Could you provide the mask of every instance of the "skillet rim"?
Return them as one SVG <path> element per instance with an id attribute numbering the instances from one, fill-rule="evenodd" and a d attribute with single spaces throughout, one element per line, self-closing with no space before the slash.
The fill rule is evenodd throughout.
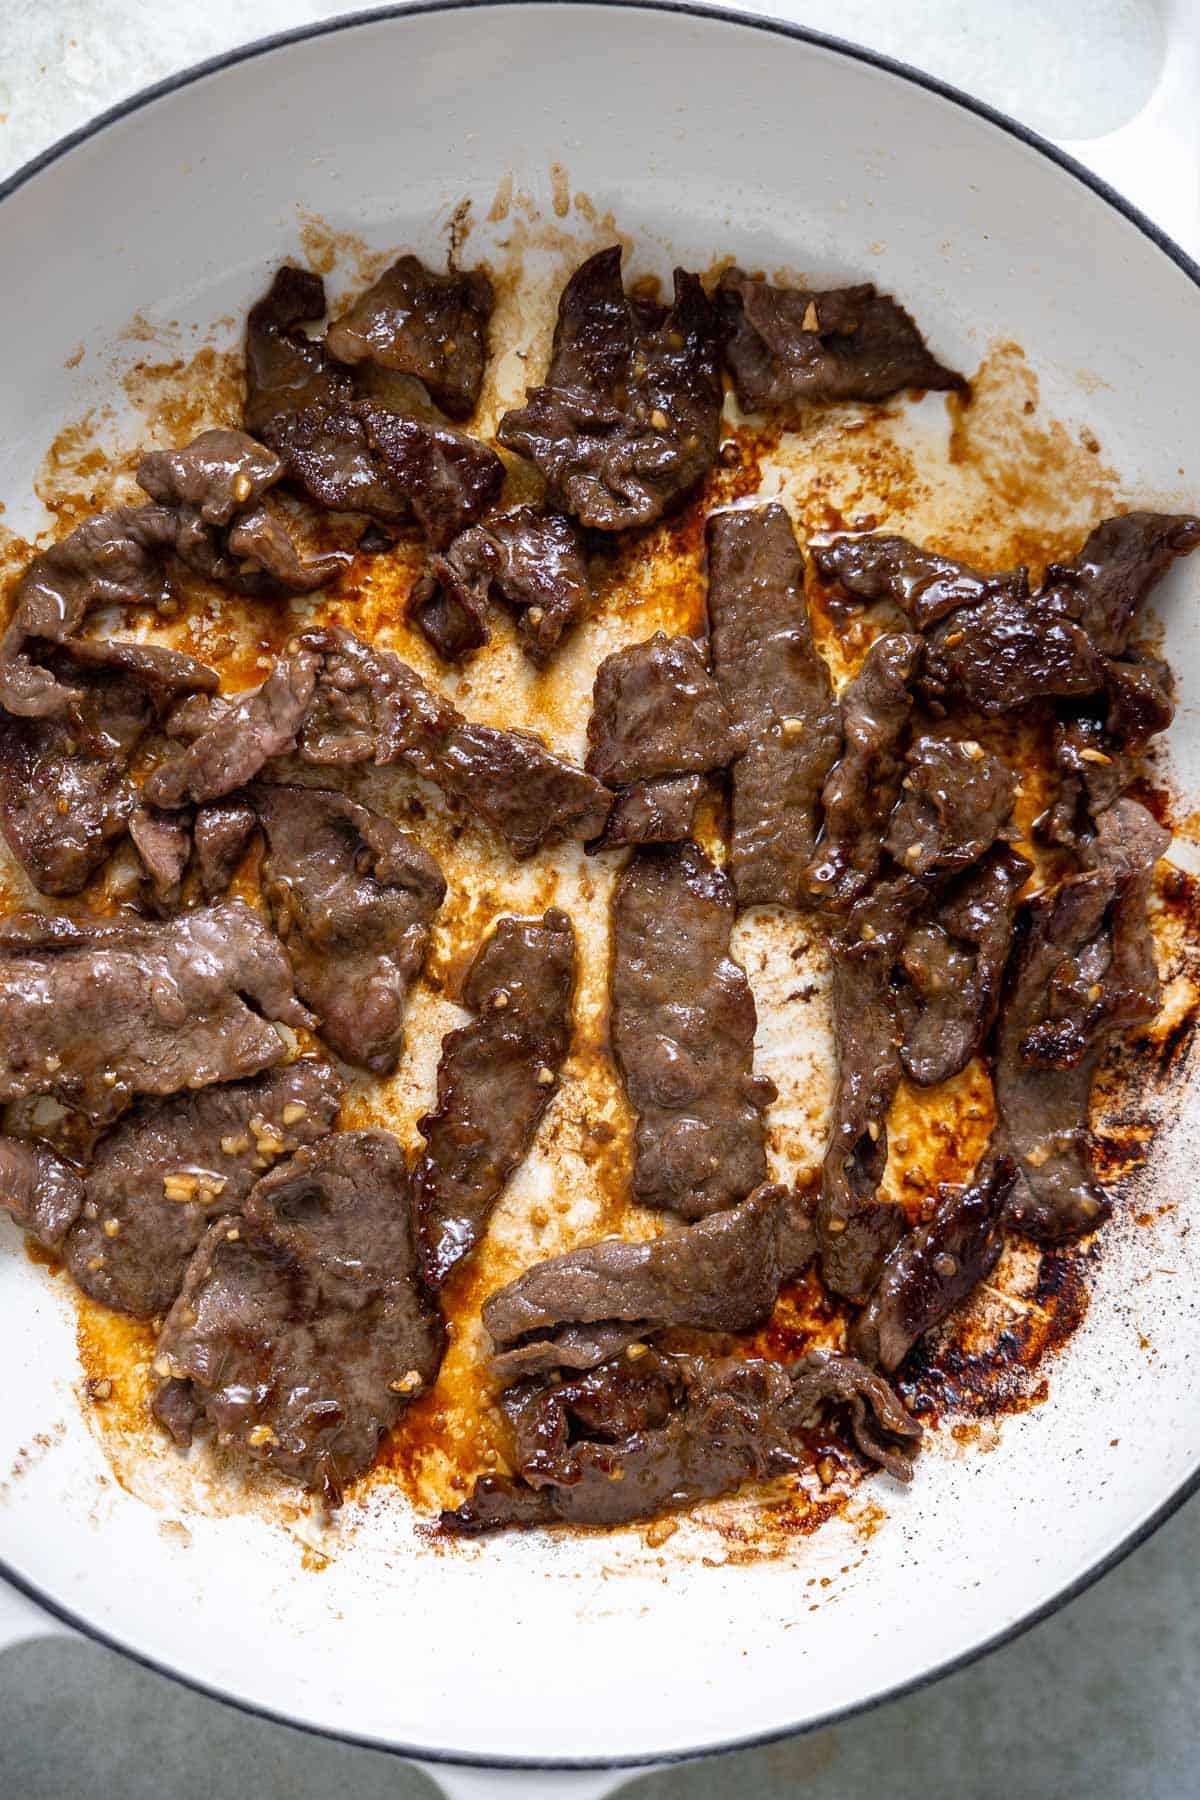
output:
<path id="1" fill-rule="evenodd" d="M 870 1696 L 806 1721 L 667 1752 L 584 1758 L 490 1755 L 383 1740 L 302 1720 L 195 1677 L 110 1635 L 103 1627 L 54 1600 L 0 1556 L 0 1578 L 77 1634 L 189 1689 L 271 1723 L 414 1762 L 495 1770 L 580 1772 L 664 1767 L 762 1746 L 829 1727 L 921 1690 L 976 1662 L 1064 1608 L 1150 1538 L 1200 1489 L 1200 1464 L 1142 1522 L 1075 1579 L 1036 1608 L 967 1649 Z M 1200 264 L 1131 201 L 1055 143 L 995 107 L 903 61 L 791 21 L 736 11 L 708 0 L 564 0 L 568 4 L 699 18 L 798 41 L 885 72 L 974 114 L 1043 156 L 1126 218 L 1200 290 Z M 291 45 L 380 22 L 416 16 L 546 4 L 542 0 L 403 0 L 278 31 L 216 54 L 136 91 L 54 142 L 0 182 L 0 206 L 37 175 L 108 128 L 180 90 L 234 66 Z"/>

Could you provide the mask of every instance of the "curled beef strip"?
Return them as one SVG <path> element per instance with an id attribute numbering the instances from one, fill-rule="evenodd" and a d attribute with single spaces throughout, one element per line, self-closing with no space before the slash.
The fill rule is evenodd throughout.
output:
<path id="1" fill-rule="evenodd" d="M 1050 805 L 1035 822 L 1034 833 L 1040 840 L 1066 848 L 1081 849 L 1095 837 L 1095 819 L 1125 791 L 1132 777 L 1131 761 L 1124 747 L 1106 730 L 1102 719 L 1084 714 L 1073 718 L 1055 720 L 1052 760 L 1058 772 L 1058 785 Z"/>
<path id="2" fill-rule="evenodd" d="M 84 1181 L 48 1149 L 13 1137 L 0 1136 L 0 1206 L 7 1210 L 17 1224 L 45 1248 L 58 1252 L 84 1206 Z"/>
<path id="3" fill-rule="evenodd" d="M 226 892 L 255 834 L 257 820 L 252 808 L 239 801 L 219 801 L 200 807 L 197 812 L 192 833 L 201 888 L 205 900 L 211 901 Z"/>
<path id="4" fill-rule="evenodd" d="M 230 702 L 220 700 L 208 709 L 208 720 L 181 753 L 166 761 L 147 778 L 142 791 L 146 802 L 166 808 L 221 799 L 256 775 L 268 761 L 292 751 L 314 695 L 320 657 L 314 650 L 299 648 L 276 661 L 265 683 Z M 189 717 L 187 735 L 191 736 Z"/>
<path id="5" fill-rule="evenodd" d="M 903 770 L 901 747 L 909 725 L 913 701 L 910 686 L 924 648 L 920 637 L 894 632 L 877 639 L 839 699 L 844 742 L 841 757 L 826 779 L 821 797 L 824 825 L 817 852 L 804 877 L 805 887 L 815 903 L 833 912 L 846 910 L 865 893 L 880 871 L 888 819 L 898 798 Z"/>
<path id="6" fill-rule="evenodd" d="M 250 908 L 236 900 L 160 922 L 14 914 L 0 921 L 0 1101 L 47 1093 L 97 1122 L 116 1118 L 136 1093 L 164 1095 L 256 1074 L 282 1060 L 285 1045 L 270 1019 L 292 1026 L 311 1022 L 294 995 L 290 968 L 276 939 Z"/>
<path id="7" fill-rule="evenodd" d="M 694 843 L 642 849 L 631 859 L 614 892 L 611 982 L 611 1032 L 613 1052 L 638 1118 L 634 1143 L 633 1194 L 639 1202 L 697 1219 L 743 1198 L 767 1178 L 763 1110 L 776 1094 L 772 1083 L 754 1076 L 752 1066 L 757 1011 L 745 970 L 728 955 L 736 905 L 731 882 Z"/>
<path id="8" fill-rule="evenodd" d="M 631 845 L 681 842 L 692 835 L 698 806 L 705 791 L 706 781 L 702 774 L 664 777 L 635 783 L 617 792 L 602 835 L 587 849 L 598 850 L 625 847 Z"/>
<path id="9" fill-rule="evenodd" d="M 865 1360 L 890 1373 L 897 1368 L 919 1337 L 944 1320 L 995 1267 L 1003 1247 L 1001 1224 L 1005 1206 L 1016 1180 L 1016 1169 L 1010 1158 L 989 1156 L 968 1188 L 944 1196 L 928 1223 L 917 1226 L 891 1251 L 868 1303 L 851 1330 L 851 1348 Z"/>
<path id="10" fill-rule="evenodd" d="M 806 1467 L 804 1436 L 830 1406 L 845 1406 L 859 1451 L 900 1480 L 908 1480 L 921 1432 L 883 1378 L 853 1359 L 817 1350 L 789 1367 L 756 1359 L 664 1355 L 648 1349 L 636 1362 L 620 1359 L 566 1382 L 524 1382 L 501 1397 L 513 1440 L 515 1477 L 487 1476 L 478 1479 L 469 1500 L 441 1520 L 450 1532 L 474 1532 L 513 1524 L 546 1524 L 558 1519 L 581 1524 L 616 1524 L 733 1491 L 749 1478 L 763 1480 Z"/>
<path id="11" fill-rule="evenodd" d="M 738 1205 L 686 1227 L 669 1228 L 661 1237 L 632 1243 L 608 1238 L 537 1264 L 485 1301 L 481 1317 L 493 1341 L 492 1372 L 504 1382 L 561 1367 L 588 1368 L 608 1360 L 628 1345 L 670 1325 L 734 1333 L 752 1328 L 770 1314 L 783 1281 L 799 1273 L 816 1249 L 812 1225 L 797 1196 L 778 1186 L 763 1185 Z"/>
<path id="12" fill-rule="evenodd" d="M 332 360 L 323 344 L 309 337 L 302 327 L 324 317 L 326 307 L 324 285 L 320 275 L 285 264 L 277 272 L 267 293 L 248 311 L 245 359 L 246 391 L 244 414 L 245 430 L 260 438 L 276 419 L 313 407 L 334 408 L 349 403 L 353 396 L 352 377 Z"/>
<path id="13" fill-rule="evenodd" d="M 164 1322 L 153 1366 L 159 1381 L 154 1412 L 180 1445 L 206 1424 L 221 1444 L 321 1492 L 330 1507 L 341 1503 L 343 1485 L 371 1466 L 384 1435 L 414 1396 L 434 1382 L 443 1351 L 444 1329 L 419 1279 L 404 1151 L 392 1135 L 378 1130 L 333 1134 L 261 1179 L 248 1195 L 241 1221 L 216 1220 L 192 1254 L 180 1294 Z"/>
<path id="14" fill-rule="evenodd" d="M 267 849 L 262 872 L 264 893 L 293 969 L 298 994 L 313 1010 L 323 1037 L 342 1058 L 384 1076 L 395 1070 L 402 1047 L 407 993 L 424 960 L 431 921 L 445 894 L 445 882 L 436 861 L 407 832 L 339 793 L 309 787 L 255 784 L 243 791 L 266 833 Z"/>
<path id="15" fill-rule="evenodd" d="M 989 577 L 957 560 L 913 543 L 899 535 L 880 533 L 841 533 L 809 539 L 809 549 L 821 581 L 839 584 L 850 598 L 868 603 L 887 601 L 900 608 L 918 631 L 925 632 L 959 607 L 985 601 L 1004 591 L 1020 599 L 1029 593 L 1026 569 Z"/>
<path id="16" fill-rule="evenodd" d="M 900 1035 L 900 1055 L 906 1074 L 919 1085 L 930 1086 L 952 1078 L 981 1050 L 996 1018 L 1021 889 L 1032 872 L 1032 865 L 1009 845 L 997 845 L 977 868 L 967 872 L 930 911 L 916 921 L 905 937 L 899 963 L 905 979 L 897 990 L 895 1003 Z"/>
<path id="17" fill-rule="evenodd" d="M 83 1203 L 64 1250 L 65 1263 L 79 1287 L 101 1303 L 140 1318 L 165 1312 L 180 1290 L 188 1261 L 213 1218 L 239 1214 L 250 1191 L 265 1169 L 303 1144 L 320 1141 L 333 1127 L 344 1085 L 329 1066 L 305 1058 L 250 1080 L 139 1102 L 101 1142 L 84 1183 Z"/>
<path id="18" fill-rule="evenodd" d="M 901 800 L 891 817 L 886 838 L 886 849 L 898 864 L 917 877 L 952 874 L 977 862 L 1009 825 L 1017 782 L 1010 768 L 973 740 L 958 741 L 923 735 L 909 750 Z"/>
<path id="19" fill-rule="evenodd" d="M 1107 1202 L 1094 1181 L 1088 1147 L 1088 1105 L 1094 1070 L 1105 1041 L 1114 1034 L 1155 1017 L 1161 999 L 1146 906 L 1156 860 L 1167 847 L 1168 836 L 1136 801 L 1121 798 L 1100 815 L 1093 852 L 1094 867 L 1025 903 L 1024 930 L 1013 958 L 998 1023 L 994 1077 L 999 1123 L 997 1141 L 1017 1164 L 1018 1180 L 1008 1207 L 1009 1220 L 1036 1239 L 1055 1241 L 1095 1228 L 1107 1211 Z"/>
<path id="20" fill-rule="evenodd" d="M 968 391 L 966 379 L 937 362 L 907 310 L 869 284 L 821 291 L 775 286 L 730 267 L 722 275 L 717 294 L 725 337 L 725 353 L 742 407 L 750 411 L 772 411 L 802 404 L 840 400 L 877 401 L 909 388 Z"/>
<path id="21" fill-rule="evenodd" d="M 733 765 L 730 864 L 740 906 L 774 902 L 795 907 L 802 899 L 802 879 L 813 857 L 817 828 L 817 802 L 841 747 L 841 725 L 825 663 L 813 645 L 803 587 L 803 563 L 787 513 L 774 505 L 755 510 L 732 510 L 712 515 L 708 524 L 708 608 L 715 675 L 735 726 L 748 736 L 748 748 Z"/>
<path id="22" fill-rule="evenodd" d="M 550 363 L 544 384 L 528 390 L 523 406 L 505 414 L 497 431 L 501 444 L 531 458 L 544 475 L 551 503 L 593 529 L 612 532 L 650 524 L 694 486 L 716 460 L 722 402 L 717 315 L 697 276 L 676 269 L 671 309 L 629 299 L 622 288 L 619 246 L 593 255 L 572 275 L 561 295 Z"/>
<path id="23" fill-rule="evenodd" d="M 464 982 L 462 1000 L 478 1017 L 444 1037 L 439 1065 L 436 1108 L 417 1122 L 427 1145 L 415 1171 L 414 1185 L 425 1278 L 437 1287 L 480 1240 L 501 1190 L 528 1150 L 556 1087 L 569 1045 L 575 966 L 575 935 L 569 918 L 552 908 L 539 921 L 503 917 L 476 954 Z"/>
<path id="24" fill-rule="evenodd" d="M 1131 629 L 1149 594 L 1178 558 L 1191 553 L 1200 543 L 1200 518 L 1187 515 L 1166 515 L 1143 511 L 1119 515 L 1105 520 L 1091 532 L 1077 556 L 1068 564 L 1052 564 L 1047 568 L 1043 594 L 1063 594 L 1066 607 L 1078 618 L 1093 644 L 1106 657 L 1124 656 Z"/>
<path id="25" fill-rule="evenodd" d="M 342 364 L 368 363 L 419 379 L 442 410 L 454 420 L 467 418 L 477 405 L 487 354 L 487 328 L 494 304 L 493 284 L 482 270 L 441 274 L 426 267 L 414 254 L 399 257 L 329 328 L 325 339 L 328 352 Z"/>
<path id="26" fill-rule="evenodd" d="M 518 637 L 525 654 L 539 668 L 549 661 L 565 631 L 586 609 L 590 601 L 590 583 L 582 534 L 570 519 L 525 506 L 466 529 L 443 552 L 433 551 L 410 594 L 407 612 L 440 656 L 452 663 L 491 640 L 487 617 L 489 599 L 494 593 L 514 611 Z"/>

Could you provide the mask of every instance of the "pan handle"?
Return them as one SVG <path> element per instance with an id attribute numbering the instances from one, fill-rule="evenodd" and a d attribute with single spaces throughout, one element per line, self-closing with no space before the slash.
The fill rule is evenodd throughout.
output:
<path id="1" fill-rule="evenodd" d="M 1158 85 L 1144 108 L 1124 126 L 1102 137 L 1084 140 L 1060 140 L 1059 147 L 1087 166 L 1143 211 L 1192 257 L 1200 260 L 1200 121 L 1197 116 L 1197 95 L 1200 91 L 1200 7 L 1195 0 L 1158 0 L 1166 52 Z"/>
<path id="2" fill-rule="evenodd" d="M 651 1768 L 574 1771 L 554 1770 L 505 1770 L 419 1762 L 414 1765 L 440 1790 L 447 1800 L 602 1800 L 630 1781 L 655 1771 Z"/>
<path id="3" fill-rule="evenodd" d="M 77 1635 L 70 1627 L 38 1605 L 8 1581 L 0 1578 L 0 1653 L 32 1639 L 53 1636 L 69 1638 Z"/>

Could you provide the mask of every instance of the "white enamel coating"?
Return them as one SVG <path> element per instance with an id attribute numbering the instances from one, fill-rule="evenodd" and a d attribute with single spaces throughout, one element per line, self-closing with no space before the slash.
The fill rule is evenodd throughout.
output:
<path id="1" fill-rule="evenodd" d="M 370 20 L 214 72 L 118 120 L 16 189 L 2 204 L 6 280 L 0 288 L 0 487 L 17 530 L 41 524 L 22 501 L 42 447 L 78 406 L 80 378 L 63 364 L 78 343 L 98 354 L 136 310 L 189 323 L 240 313 L 269 265 L 297 248 L 297 207 L 380 244 L 434 245 L 432 224 L 466 194 L 485 212 L 505 171 L 551 210 L 553 162 L 665 265 L 661 247 L 703 267 L 718 253 L 837 278 L 862 272 L 903 294 L 950 361 L 969 367 L 993 337 L 1017 338 L 1037 367 L 1048 411 L 1088 417 L 1135 499 L 1177 504 L 1200 494 L 1200 438 L 1193 371 L 1200 299 L 1191 277 L 1116 209 L 1029 144 L 947 98 L 835 49 L 713 17 L 587 5 L 528 4 Z M 1192 1375 L 1200 1233 L 1186 1234 L 1199 1102 L 1182 1096 L 1157 1143 L 1150 1196 L 1182 1202 L 1149 1232 L 1112 1236 L 1086 1322 L 1054 1370 L 1051 1402 L 1009 1422 L 988 1456 L 933 1448 L 910 1492 L 879 1491 L 887 1517 L 866 1548 L 850 1526 L 835 1523 L 806 1542 L 800 1561 L 710 1568 L 671 1552 L 618 1554 L 602 1541 L 519 1537 L 439 1554 L 386 1512 L 321 1574 L 301 1574 L 296 1545 L 253 1514 L 189 1518 L 190 1544 L 113 1482 L 78 1409 L 72 1311 L 7 1230 L 0 1239 L 0 1333 L 6 1374 L 0 1406 L 0 1557 L 36 1590 L 109 1640 L 203 1686 L 296 1722 L 412 1752 L 468 1759 L 651 1760 L 825 1720 L 971 1654 L 1057 1598 L 1152 1520 L 1200 1464 L 1200 1428 Z M 1185 792 L 1200 787 L 1198 578 L 1185 569 L 1167 583 L 1160 608 L 1182 695 L 1171 766 Z M 461 1793 L 526 1791 L 531 1777 L 462 1774 Z M 596 1774 L 560 1779 L 583 1800 L 615 1779 Z M 831 1582 L 812 1612 L 808 1577 Z"/>

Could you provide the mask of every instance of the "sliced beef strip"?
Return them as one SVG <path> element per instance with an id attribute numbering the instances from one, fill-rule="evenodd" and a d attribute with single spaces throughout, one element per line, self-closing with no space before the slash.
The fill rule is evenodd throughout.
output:
<path id="1" fill-rule="evenodd" d="M 585 526 L 610 533 L 650 524 L 695 486 L 716 459 L 722 403 L 717 315 L 697 276 L 676 269 L 671 310 L 629 300 L 622 287 L 619 246 L 595 254 L 576 271 L 562 292 L 546 384 L 528 390 L 523 406 L 505 414 L 497 431 L 501 444 L 532 459 L 546 479 L 551 505 L 578 517 Z"/>
<path id="2" fill-rule="evenodd" d="M 617 793 L 601 836 L 588 847 L 589 851 L 625 847 L 630 845 L 681 842 L 692 836 L 697 809 L 707 785 L 702 774 L 665 777 L 632 784 Z"/>
<path id="3" fill-rule="evenodd" d="M 850 1335 L 851 1349 L 869 1363 L 893 1373 L 920 1336 L 942 1322 L 994 1269 L 1003 1248 L 1001 1225 L 1005 1207 L 1016 1180 L 1016 1168 L 1009 1157 L 989 1155 L 969 1187 L 943 1196 L 929 1222 L 916 1227 L 890 1253 L 868 1304 L 855 1322 Z"/>
<path id="4" fill-rule="evenodd" d="M 386 1131 L 356 1131 L 330 1135 L 260 1180 L 247 1198 L 241 1221 L 216 1220 L 193 1253 L 180 1294 L 163 1324 L 153 1368 L 160 1380 L 153 1411 L 178 1442 L 187 1444 L 200 1426 L 212 1428 L 218 1443 L 322 1493 L 330 1507 L 340 1503 L 343 1485 L 372 1465 L 383 1437 L 413 1398 L 435 1381 L 444 1345 L 444 1327 L 418 1279 L 409 1178 L 402 1146 Z"/>
<path id="5" fill-rule="evenodd" d="M 904 939 L 899 963 L 904 978 L 895 996 L 902 1064 L 909 1077 L 919 1085 L 930 1086 L 954 1077 L 981 1049 L 995 1021 L 1014 928 L 1020 891 L 1032 872 L 1032 865 L 1009 845 L 996 845 L 978 867 L 966 872 L 931 910 L 916 921 Z"/>
<path id="6" fill-rule="evenodd" d="M 264 684 L 229 703 L 221 702 L 210 710 L 210 721 L 180 753 L 161 764 L 146 780 L 142 792 L 146 802 L 165 809 L 220 799 L 256 776 L 267 762 L 293 750 L 314 694 L 321 659 L 316 651 L 301 647 L 277 660 Z"/>
<path id="7" fill-rule="evenodd" d="M 897 863 L 917 877 L 952 874 L 975 864 L 1008 829 L 1017 784 L 1012 769 L 973 740 L 956 741 L 928 735 L 920 737 L 908 752 L 902 797 L 890 820 L 886 840 L 887 850 Z"/>
<path id="8" fill-rule="evenodd" d="M 284 472 L 279 457 L 242 431 L 216 427 L 205 432 L 181 449 L 152 451 L 141 458 L 137 472 L 137 482 L 152 499 L 168 506 L 193 508 L 203 524 L 221 527 L 229 525 L 236 515 L 257 505 Z"/>
<path id="9" fill-rule="evenodd" d="M 353 396 L 352 377 L 332 360 L 322 343 L 308 336 L 302 327 L 324 317 L 326 306 L 324 284 L 320 275 L 285 264 L 278 270 L 267 293 L 250 309 L 247 321 L 245 362 L 246 392 L 244 419 L 246 430 L 258 438 L 278 418 L 297 414 L 311 407 L 334 408 L 349 403 Z"/>
<path id="10" fill-rule="evenodd" d="M 594 838 L 603 829 L 612 798 L 597 780 L 553 753 L 535 735 L 478 724 L 464 718 L 443 697 L 430 690 L 412 668 L 391 652 L 367 645 L 348 631 L 336 629 L 305 634 L 300 644 L 322 655 L 322 673 L 300 740 L 300 752 L 307 762 L 332 767 L 370 760 L 383 765 L 401 760 L 500 833 L 518 855 L 529 855 L 552 837 Z"/>
<path id="11" fill-rule="evenodd" d="M 747 733 L 736 728 L 717 684 L 708 669 L 705 652 L 693 637 L 669 637 L 659 630 L 649 639 L 610 654 L 599 666 L 594 682 L 592 711 L 588 726 L 587 770 L 613 788 L 657 777 L 695 773 L 724 768 L 747 747 Z"/>
<path id="12" fill-rule="evenodd" d="M 887 600 L 902 610 L 917 630 L 924 632 L 960 607 L 1007 594 L 1018 599 L 1028 596 L 1027 570 L 1021 569 L 1008 574 L 985 576 L 964 563 L 915 544 L 899 535 L 880 533 L 847 533 L 809 539 L 809 548 L 817 572 L 824 582 L 839 584 L 849 597 L 869 604 Z"/>
<path id="13" fill-rule="evenodd" d="M 662 1355 L 649 1350 L 633 1364 L 623 1358 L 562 1383 L 523 1382 L 501 1398 L 513 1438 L 515 1477 L 484 1476 L 461 1508 L 441 1516 L 444 1529 L 471 1532 L 515 1524 L 545 1524 L 559 1519 L 580 1524 L 617 1524 L 733 1491 L 749 1479 L 767 1479 L 805 1467 L 803 1432 L 816 1424 L 829 1406 L 845 1406 L 859 1450 L 905 1481 L 922 1432 L 882 1378 L 852 1358 L 817 1351 L 789 1367 L 756 1359 Z"/>
<path id="14" fill-rule="evenodd" d="M 446 415 L 457 420 L 467 418 L 477 405 L 487 354 L 487 330 L 495 299 L 491 281 L 482 270 L 439 273 L 426 267 L 414 254 L 399 257 L 328 329 L 325 343 L 330 354 L 343 364 L 370 363 L 420 380 Z"/>
<path id="15" fill-rule="evenodd" d="M 444 660 L 455 661 L 491 640 L 487 616 L 490 597 L 495 594 L 514 611 L 521 648 L 536 666 L 546 666 L 568 626 L 584 613 L 590 602 L 590 582 L 582 535 L 571 519 L 525 506 L 466 529 L 442 552 L 432 552 L 410 595 L 407 612 Z"/>
<path id="16" fill-rule="evenodd" d="M 254 811 L 241 801 L 216 801 L 197 809 L 192 832 L 201 887 L 205 900 L 212 901 L 227 891 L 256 831 L 257 821 Z"/>
<path id="17" fill-rule="evenodd" d="M 905 1229 L 904 1209 L 876 1197 L 887 1159 L 886 1116 L 901 1076 L 892 970 L 906 929 L 927 895 L 924 886 L 910 877 L 902 876 L 878 887 L 852 910 L 844 929 L 831 940 L 833 1034 L 837 1057 L 837 1077 L 833 1099 L 830 1139 L 823 1163 L 821 1192 L 817 1215 L 823 1280 L 833 1292 L 860 1303 L 866 1300 L 885 1259 Z"/>
<path id="18" fill-rule="evenodd" d="M 435 860 L 408 833 L 342 794 L 318 788 L 255 783 L 243 791 L 262 825 L 268 843 L 262 871 L 264 893 L 293 969 L 298 995 L 312 1008 L 323 1036 L 338 1055 L 381 1076 L 394 1071 L 402 1048 L 408 991 L 424 960 L 432 919 L 445 895 L 445 881 Z"/>
<path id="19" fill-rule="evenodd" d="M 803 881 L 814 902 L 832 912 L 846 910 L 866 892 L 881 870 L 887 821 L 899 796 L 903 772 L 902 745 L 908 730 L 913 704 L 911 685 L 924 647 L 919 636 L 894 632 L 877 639 L 839 699 L 844 742 L 841 757 L 827 777 L 821 796 L 824 824 L 818 848 Z"/>
<path id="20" fill-rule="evenodd" d="M 1094 1069 L 1108 1037 L 1154 1017 L 1161 999 L 1146 906 L 1156 860 L 1166 848 L 1168 836 L 1136 801 L 1121 798 L 1100 815 L 1090 870 L 1034 897 L 1024 906 L 1024 930 L 1011 964 L 997 1029 L 994 1079 L 999 1122 L 997 1141 L 1017 1164 L 1018 1180 L 1008 1207 L 1008 1219 L 1034 1238 L 1055 1241 L 1095 1228 L 1107 1211 L 1107 1202 L 1094 1181 L 1088 1145 L 1088 1106 Z"/>
<path id="21" fill-rule="evenodd" d="M 258 434 L 280 454 L 290 479 L 316 505 L 328 511 L 362 513 L 391 533 L 412 523 L 413 511 L 408 494 L 369 444 L 365 424 L 351 401 L 335 405 L 313 404 L 294 411 L 280 411 L 258 428 Z"/>
<path id="22" fill-rule="evenodd" d="M 835 400 L 877 401 L 909 388 L 968 392 L 966 379 L 936 361 L 910 314 L 896 301 L 868 284 L 822 291 L 776 286 L 731 267 L 722 274 L 718 290 L 727 360 L 735 381 L 739 402 L 747 411 L 770 411 Z"/>
<path id="23" fill-rule="evenodd" d="M 84 1185 L 81 1177 L 46 1148 L 9 1136 L 0 1136 L 0 1206 L 7 1210 L 17 1224 L 48 1250 L 58 1252 L 84 1206 Z"/>
<path id="24" fill-rule="evenodd" d="M 1034 833 L 1041 841 L 1078 850 L 1094 838 L 1096 818 L 1124 792 L 1133 776 L 1131 761 L 1123 746 L 1106 730 L 1103 720 L 1093 715 L 1084 714 L 1055 721 L 1052 756 L 1059 780 L 1051 804 L 1035 822 Z"/>
<path id="25" fill-rule="evenodd" d="M 150 909 L 161 912 L 169 912 L 177 907 L 181 898 L 184 875 L 191 855 L 192 840 L 188 822 L 183 815 L 140 805 L 129 820 L 129 834 L 142 866 L 144 895 Z"/>
<path id="26" fill-rule="evenodd" d="M 801 884 L 816 847 L 818 799 L 841 746 L 841 725 L 827 669 L 813 642 L 804 595 L 802 558 L 786 511 L 774 505 L 754 510 L 732 510 L 712 515 L 708 525 L 708 608 L 715 675 L 735 726 L 749 737 L 748 749 L 733 765 L 730 864 L 740 906 L 775 902 L 795 907 L 802 899 Z"/>
<path id="27" fill-rule="evenodd" d="M 634 854 L 614 893 L 611 981 L 611 1035 L 614 1054 L 637 1117 L 632 1188 L 637 1201 L 697 1219 L 744 1198 L 767 1178 L 763 1110 L 775 1096 L 773 1084 L 752 1074 L 756 1011 L 746 972 L 728 954 L 736 909 L 732 884 L 693 843 L 645 848 Z"/>
<path id="28" fill-rule="evenodd" d="M 503 917 L 476 954 L 464 982 L 462 1000 L 478 1017 L 444 1038 L 438 1072 L 436 1109 L 417 1121 L 426 1146 L 415 1171 L 414 1186 L 426 1281 L 437 1287 L 480 1240 L 503 1187 L 525 1155 L 554 1094 L 569 1045 L 575 969 L 575 934 L 568 916 L 551 908 L 540 921 Z"/>
<path id="29" fill-rule="evenodd" d="M 47 1093 L 97 1122 L 116 1118 L 136 1093 L 166 1094 L 259 1073 L 282 1059 L 285 1043 L 269 1020 L 297 1026 L 311 1021 L 294 996 L 290 967 L 275 937 L 248 906 L 236 900 L 160 922 L 13 914 L 0 922 L 0 1101 Z"/>
<path id="30" fill-rule="evenodd" d="M 263 1171 L 304 1144 L 319 1142 L 331 1131 L 344 1088 L 330 1066 L 305 1058 L 246 1081 L 139 1102 L 101 1142 L 85 1180 L 83 1203 L 64 1250 L 66 1265 L 78 1285 L 95 1300 L 138 1318 L 164 1313 L 181 1288 L 188 1261 L 214 1218 L 238 1214 Z"/>
<path id="31" fill-rule="evenodd" d="M 1168 727 L 1175 712 L 1174 685 L 1171 669 L 1161 659 L 1145 655 L 1135 659 L 1108 659 L 1105 666 L 1106 728 L 1117 744 L 1129 752 L 1143 749 L 1150 739 Z"/>
<path id="32" fill-rule="evenodd" d="M 782 1281 L 798 1274 L 815 1249 L 814 1231 L 794 1196 L 782 1187 L 763 1185 L 738 1205 L 690 1225 L 667 1230 L 661 1237 L 638 1242 L 607 1239 L 539 1263 L 485 1301 L 481 1318 L 493 1341 L 492 1371 L 503 1382 L 563 1366 L 579 1368 L 600 1364 L 633 1342 L 670 1325 L 735 1333 L 752 1328 L 771 1313 Z"/>
<path id="33" fill-rule="evenodd" d="M 1062 594 L 1065 605 L 1079 620 L 1095 648 L 1108 658 L 1124 655 L 1131 629 L 1147 597 L 1177 559 L 1192 552 L 1200 543 L 1200 518 L 1187 515 L 1166 515 L 1149 512 L 1132 512 L 1107 519 L 1094 529 L 1073 562 L 1048 566 L 1043 594 Z"/>
<path id="34" fill-rule="evenodd" d="M 498 499 L 504 478 L 504 466 L 496 453 L 479 440 L 363 400 L 354 410 L 363 423 L 368 443 L 394 486 L 404 495 L 424 535 L 437 547 L 447 546 L 464 530 L 478 521 Z"/>

